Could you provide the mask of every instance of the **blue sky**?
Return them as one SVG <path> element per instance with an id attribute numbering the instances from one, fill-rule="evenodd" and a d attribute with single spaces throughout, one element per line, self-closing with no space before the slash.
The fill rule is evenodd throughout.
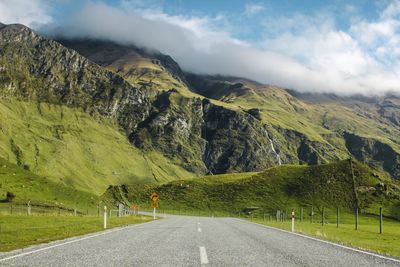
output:
<path id="1" fill-rule="evenodd" d="M 342 94 L 380 94 L 388 92 L 400 92 L 400 0 L 355 0 L 349 1 L 283 0 L 277 1 L 219 0 L 89 0 L 83 1 L 61 0 L 56 1 L 44 0 L 0 0 L 0 21 L 7 23 L 22 23 L 48 35 L 55 34 L 67 37 L 87 37 L 107 39 L 126 44 L 132 44 L 157 50 L 170 55 L 186 70 L 208 74 L 221 74 L 242 76 L 266 83 L 302 91 L 321 92 L 332 92 Z"/>
<path id="2" fill-rule="evenodd" d="M 334 17 L 337 29 L 346 31 L 351 25 L 352 20 L 356 17 L 359 18 L 367 18 L 371 20 L 377 19 L 381 10 L 385 8 L 391 1 L 385 0 L 376 1 L 366 0 L 354 0 L 350 1 L 342 0 L 325 0 L 321 1 L 313 0 L 271 0 L 267 1 L 227 0 L 105 0 L 92 2 L 104 2 L 111 6 L 124 6 L 129 5 L 137 9 L 152 9 L 161 11 L 171 15 L 179 16 L 177 15 L 204 17 L 214 17 L 223 16 L 230 24 L 232 31 L 232 36 L 247 40 L 256 40 L 261 39 L 265 31 L 263 24 L 266 18 L 272 19 L 274 18 L 289 17 L 297 14 L 301 14 L 307 16 L 312 16 L 323 13 Z M 53 4 L 49 12 L 56 21 L 63 17 L 67 17 L 81 8 L 87 1 L 59 1 L 57 5 Z M 220 26 L 224 26 L 222 21 Z"/>

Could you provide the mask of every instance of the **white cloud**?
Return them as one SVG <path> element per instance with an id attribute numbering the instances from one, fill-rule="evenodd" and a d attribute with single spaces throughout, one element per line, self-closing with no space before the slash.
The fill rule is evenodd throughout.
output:
<path id="1" fill-rule="evenodd" d="M 112 7 L 101 2 L 88 2 L 74 15 L 61 23 L 63 34 L 68 37 L 88 37 L 112 40 L 120 43 L 131 44 L 158 50 L 172 56 L 185 70 L 206 74 L 218 74 L 240 76 L 266 83 L 307 92 L 331 92 L 341 94 L 380 94 L 390 91 L 400 92 L 400 64 L 398 60 L 400 53 L 400 39 L 399 28 L 400 0 L 395 0 L 383 10 L 376 21 L 360 20 L 353 20 L 353 25 L 346 31 L 337 29 L 333 15 L 323 13 L 313 16 L 295 14 L 291 16 L 266 20 L 264 26 L 265 34 L 262 40 L 257 42 L 248 42 L 232 37 L 232 32 L 225 27 L 221 27 L 227 18 L 221 15 L 214 17 L 203 16 L 171 15 L 164 13 L 162 9 L 139 7 L 124 0 L 119 6 Z M 30 25 L 41 21 L 48 22 L 52 19 L 45 14 L 29 17 L 16 5 L 13 10 L 14 14 L 24 14 L 17 18 L 27 17 L 23 23 Z M 35 0 L 31 11 L 44 2 Z M 6 2 L 0 0 L 0 6 Z M 256 7 L 252 12 L 258 12 Z M 7 16 L 12 21 L 12 15 Z"/>
<path id="2" fill-rule="evenodd" d="M 250 3 L 245 5 L 245 14 L 248 16 L 254 15 L 259 13 L 265 10 L 265 8 L 262 4 L 254 3 Z"/>
<path id="3" fill-rule="evenodd" d="M 370 45 L 382 38 L 385 38 L 393 36 L 400 24 L 400 21 L 393 19 L 386 19 L 375 22 L 362 21 L 354 25 L 350 28 L 350 32 L 354 34 L 360 41 Z"/>
<path id="4" fill-rule="evenodd" d="M 49 8 L 46 2 L 42 0 L 0 0 L 0 22 L 7 24 L 18 23 L 23 24 L 27 26 L 34 27 L 50 23 L 52 21 L 52 17 L 48 15 Z"/>
<path id="5" fill-rule="evenodd" d="M 385 11 L 381 12 L 381 19 L 393 18 L 399 15 L 400 11 L 400 1 L 396 0 L 394 0 L 383 10 Z"/>
<path id="6" fill-rule="evenodd" d="M 335 28 L 334 19 L 324 14 L 312 17 L 297 14 L 290 18 L 284 18 L 267 21 L 265 28 L 269 33 L 261 43 L 249 43 L 233 38 L 229 32 L 214 26 L 219 18 L 203 17 L 171 16 L 159 10 L 140 10 L 140 14 L 130 9 L 123 9 L 99 3 L 90 3 L 69 22 L 66 34 L 70 36 L 105 38 L 124 43 L 131 43 L 152 48 L 171 55 L 187 70 L 208 74 L 220 74 L 242 76 L 262 82 L 273 84 L 302 91 L 331 92 L 342 94 L 367 93 L 379 94 L 389 91 L 400 91 L 400 68 L 396 65 L 389 67 L 378 60 L 363 44 L 372 42 L 375 37 L 359 37 L 355 34 L 357 26 L 360 31 L 374 27 L 376 35 L 391 36 L 392 48 L 399 44 L 400 38 L 392 38 L 398 23 L 394 18 L 390 27 L 376 27 L 373 23 L 382 23 L 363 21 L 353 27 L 351 32 L 340 31 Z M 395 51 L 388 51 L 385 45 L 378 50 L 380 54 L 394 53 Z"/>
<path id="7" fill-rule="evenodd" d="M 398 61 L 400 54 L 400 0 L 394 0 L 381 12 L 379 18 L 373 21 L 361 20 L 352 25 L 349 30 L 349 34 L 358 41 L 365 51 L 368 51 L 369 55 L 375 59 L 387 72 L 391 71 L 393 73 L 398 74 L 400 71 L 400 62 Z"/>

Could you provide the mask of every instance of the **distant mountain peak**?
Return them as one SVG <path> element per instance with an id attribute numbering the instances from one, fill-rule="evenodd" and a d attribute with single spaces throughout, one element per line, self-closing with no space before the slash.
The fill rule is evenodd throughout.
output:
<path id="1" fill-rule="evenodd" d="M 13 24 L 6 24 L 0 23 L 0 28 L 17 29 L 25 29 L 30 31 L 34 31 L 32 29 L 22 24 L 17 23 Z"/>

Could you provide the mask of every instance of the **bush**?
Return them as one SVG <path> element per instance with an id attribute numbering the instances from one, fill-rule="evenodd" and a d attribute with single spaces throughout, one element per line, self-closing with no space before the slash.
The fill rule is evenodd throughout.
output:
<path id="1" fill-rule="evenodd" d="M 11 202 L 15 197 L 15 194 L 11 192 L 7 192 L 6 197 L 7 202 Z"/>
<path id="2" fill-rule="evenodd" d="M 252 108 L 252 109 L 247 110 L 247 113 L 259 120 L 261 120 L 261 113 L 260 109 L 256 108 Z"/>

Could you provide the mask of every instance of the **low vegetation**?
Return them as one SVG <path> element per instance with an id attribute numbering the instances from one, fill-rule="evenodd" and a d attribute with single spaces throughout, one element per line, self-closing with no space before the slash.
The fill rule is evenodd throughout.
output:
<path id="1" fill-rule="evenodd" d="M 103 218 L 95 216 L 72 216 L 44 215 L 27 216 L 15 215 L 4 215 L 0 214 L 0 251 L 9 251 L 15 249 L 24 247 L 35 244 L 44 243 L 52 241 L 85 234 L 103 230 Z M 108 228 L 110 228 L 152 221 L 151 217 L 136 215 L 123 217 L 110 217 L 108 221 Z"/>

